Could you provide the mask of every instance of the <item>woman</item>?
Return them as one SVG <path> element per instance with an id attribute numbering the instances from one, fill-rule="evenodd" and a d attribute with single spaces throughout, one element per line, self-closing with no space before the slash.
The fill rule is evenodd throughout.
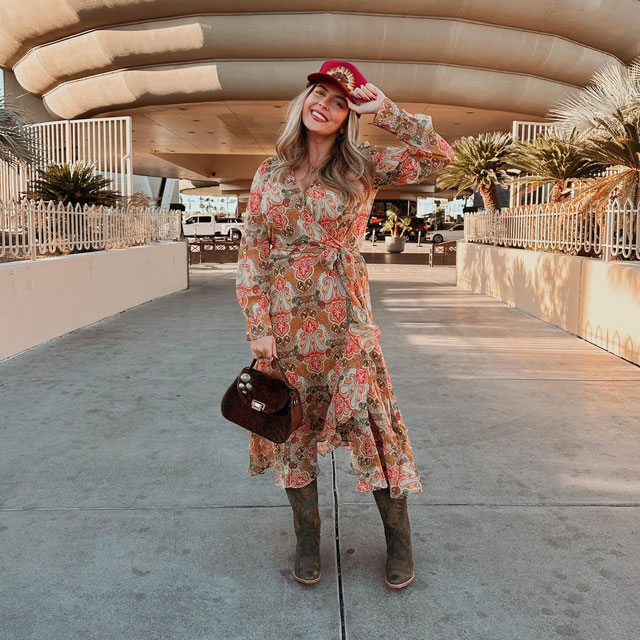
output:
<path id="1" fill-rule="evenodd" d="M 250 474 L 255 475 L 275 466 L 275 483 L 286 490 L 292 508 L 297 541 L 293 576 L 306 585 L 320 580 L 320 525 L 317 488 L 317 453 L 324 455 L 341 445 L 351 447 L 350 472 L 360 478 L 355 491 L 372 491 L 383 520 L 387 547 L 386 585 L 400 589 L 415 580 L 406 497 L 422 490 L 406 428 L 397 404 L 379 344 L 380 332 L 372 317 L 367 268 L 359 252 L 376 192 L 383 185 L 417 183 L 442 170 L 454 158 L 450 147 L 433 129 L 430 116 L 409 114 L 394 103 L 347 61 L 325 61 L 319 73 L 308 75 L 307 88 L 289 103 L 286 125 L 276 144 L 277 155 L 263 161 L 252 180 L 245 232 L 240 244 L 236 286 L 237 298 L 247 319 L 247 337 L 260 370 L 271 372 L 277 368 L 273 358 L 278 358 L 289 382 L 299 389 L 304 409 L 304 424 L 281 446 L 250 433 Z M 395 134 L 406 146 L 385 148 L 357 142 L 360 114 L 375 114 L 373 123 Z"/>

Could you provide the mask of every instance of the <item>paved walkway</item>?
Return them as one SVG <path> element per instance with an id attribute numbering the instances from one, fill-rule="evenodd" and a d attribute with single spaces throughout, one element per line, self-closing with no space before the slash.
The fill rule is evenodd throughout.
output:
<path id="1" fill-rule="evenodd" d="M 271 472 L 253 479 L 247 475 L 246 434 L 219 416 L 220 394 L 250 357 L 234 292 L 233 269 L 220 265 L 193 270 L 190 289 L 140 306 L 27 351 L 0 364 L 0 639 L 5 640 L 225 640 L 229 639 L 408 640 L 637 640 L 640 626 L 638 600 L 640 495 L 639 368 L 487 297 L 455 289 L 453 268 L 373 264 L 370 269 L 374 315 L 383 332 L 382 345 L 397 396 L 412 438 L 426 492 L 411 501 L 417 581 L 399 593 L 383 586 L 384 533 L 371 495 L 354 493 L 355 478 L 349 475 L 347 451 L 322 460 L 323 580 L 310 588 L 293 582 L 290 571 L 294 545 L 291 512 L 283 492 L 273 485 Z"/>

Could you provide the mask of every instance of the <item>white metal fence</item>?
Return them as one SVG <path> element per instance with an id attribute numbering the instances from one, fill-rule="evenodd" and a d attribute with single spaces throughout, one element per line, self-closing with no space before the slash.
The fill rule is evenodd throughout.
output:
<path id="1" fill-rule="evenodd" d="M 474 213 L 465 215 L 465 238 L 467 242 L 499 245 L 509 247 L 587 255 L 608 260 L 614 259 L 640 260 L 640 206 L 634 206 L 629 202 L 622 204 L 616 201 L 604 212 L 598 215 L 592 210 L 580 211 L 575 205 L 559 204 L 541 204 L 510 208 L 496 214 Z"/>
<path id="2" fill-rule="evenodd" d="M 102 250 L 142 245 L 165 240 L 179 240 L 181 236 L 181 212 L 156 208 L 135 207 L 73 206 L 25 199 L 21 201 L 0 202 L 0 259 L 6 262 L 13 259 L 30 258 L 34 261 L 39 256 L 49 256 L 61 253 Z"/>
<path id="3" fill-rule="evenodd" d="M 529 189 L 529 183 L 516 183 L 509 191 L 509 204 L 510 208 L 520 205 L 526 205 L 539 204 L 548 201 L 550 192 L 551 185 L 546 185 L 542 188 L 531 191 Z M 517 121 L 513 121 L 512 136 L 514 141 L 532 142 L 539 136 L 546 136 L 554 131 L 554 126 L 548 123 Z"/>
<path id="4" fill-rule="evenodd" d="M 552 184 L 550 183 L 537 188 L 531 189 L 531 184 L 525 181 L 514 184 L 509 190 L 509 208 L 548 203 L 551 195 Z M 518 121 L 513 121 L 512 134 L 514 142 L 532 142 L 541 136 L 548 136 L 556 133 L 556 127 L 549 123 Z M 617 173 L 620 169 L 616 167 L 610 167 L 599 175 L 608 176 Z M 570 183 L 570 198 L 576 194 L 576 184 Z"/>
<path id="5" fill-rule="evenodd" d="M 34 143 L 42 157 L 42 162 L 32 166 L 22 163 L 14 166 L 0 160 L 0 200 L 21 199 L 21 193 L 27 190 L 29 182 L 37 177 L 37 168 L 45 168 L 47 164 L 74 163 L 79 162 L 93 165 L 96 171 L 110 181 L 110 188 L 125 196 L 131 195 L 133 188 L 132 155 L 132 120 L 130 116 L 98 118 L 56 121 L 31 124 L 25 127 L 33 133 Z"/>

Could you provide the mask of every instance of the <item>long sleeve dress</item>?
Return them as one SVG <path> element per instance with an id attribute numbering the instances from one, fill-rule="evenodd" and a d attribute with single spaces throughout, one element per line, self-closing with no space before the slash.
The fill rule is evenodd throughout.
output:
<path id="1" fill-rule="evenodd" d="M 283 182 L 270 178 L 273 156 L 263 161 L 253 178 L 245 223 L 245 232 L 240 243 L 236 282 L 237 299 L 245 315 L 247 341 L 274 334 L 277 353 L 288 381 L 299 389 L 304 413 L 303 423 L 284 444 L 275 444 L 253 433 L 249 434 L 249 474 L 257 475 L 274 465 L 275 484 L 283 488 L 299 488 L 311 482 L 318 474 L 317 453 L 324 455 L 342 445 L 351 448 L 350 473 L 358 476 L 357 492 L 388 487 L 382 464 L 386 467 L 392 497 L 397 498 L 422 491 L 412 449 L 379 344 L 381 332 L 372 317 L 367 268 L 360 251 L 373 201 L 378 188 L 384 185 L 418 183 L 441 171 L 454 158 L 450 146 L 434 131 L 430 116 L 408 113 L 386 96 L 372 123 L 391 132 L 405 144 L 401 147 L 375 147 L 364 141 L 360 147 L 372 156 L 376 169 L 374 187 L 361 207 L 346 208 L 341 195 L 316 183 L 303 192 L 298 187 L 293 170 Z M 276 371 L 275 363 L 259 360 L 257 367 L 266 372 Z"/>

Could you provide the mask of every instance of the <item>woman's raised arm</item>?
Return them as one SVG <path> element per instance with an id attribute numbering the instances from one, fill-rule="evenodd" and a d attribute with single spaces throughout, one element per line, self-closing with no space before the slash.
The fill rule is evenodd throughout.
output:
<path id="1" fill-rule="evenodd" d="M 371 149 L 376 167 L 375 187 L 396 184 L 411 184 L 420 183 L 430 176 L 438 174 L 453 160 L 454 154 L 448 143 L 434 130 L 430 116 L 423 114 L 411 114 L 397 105 L 386 95 L 373 120 L 374 124 L 389 131 L 405 143 L 404 147 L 372 147 L 365 143 Z"/>
<path id="2" fill-rule="evenodd" d="M 273 335 L 270 316 L 270 277 L 268 261 L 271 245 L 268 223 L 262 209 L 262 198 L 265 176 L 270 158 L 261 163 L 253 178 L 245 219 L 245 231 L 240 241 L 238 257 L 236 284 L 236 296 L 246 318 L 246 332 L 247 340 L 254 340 L 267 336 Z"/>

